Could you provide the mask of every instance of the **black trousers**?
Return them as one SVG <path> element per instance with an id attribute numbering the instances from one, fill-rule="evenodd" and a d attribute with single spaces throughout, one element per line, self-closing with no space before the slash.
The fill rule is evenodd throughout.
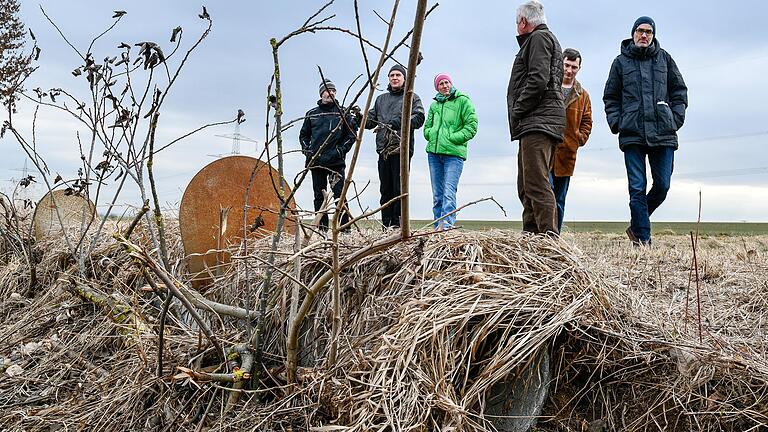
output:
<path id="1" fill-rule="evenodd" d="M 340 196 L 343 188 L 345 177 L 345 165 L 335 165 L 337 166 L 317 167 L 311 168 L 311 172 L 313 185 L 314 199 L 313 203 L 315 212 L 320 210 L 324 200 L 323 191 L 325 191 L 330 183 L 333 196 L 337 200 Z M 322 215 L 319 225 L 321 230 L 327 230 L 329 222 L 328 213 Z M 348 222 L 350 218 L 345 204 L 345 208 L 342 212 L 340 219 L 340 224 L 342 225 Z"/>
<path id="2" fill-rule="evenodd" d="M 400 177 L 401 173 L 400 168 L 400 154 L 394 154 L 385 158 L 379 155 L 378 164 L 378 170 L 380 182 L 380 192 L 381 196 L 380 203 L 382 205 L 401 194 Z M 399 199 L 382 210 L 382 224 L 386 227 L 400 227 L 401 205 Z M 409 158 L 409 166 L 411 160 L 412 154 Z"/>

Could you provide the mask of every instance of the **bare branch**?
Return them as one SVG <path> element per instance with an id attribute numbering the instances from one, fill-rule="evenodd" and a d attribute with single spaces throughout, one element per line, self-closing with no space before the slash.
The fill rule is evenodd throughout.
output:
<path id="1" fill-rule="evenodd" d="M 62 31 L 56 24 L 47 14 L 44 8 L 40 6 L 42 12 L 45 17 L 53 26 L 57 30 L 59 34 L 66 43 L 76 52 L 78 56 L 80 56 L 83 61 L 85 60 L 85 56 L 69 41 Z"/>
<path id="2" fill-rule="evenodd" d="M 171 294 L 171 293 L 179 299 L 196 322 L 206 337 L 221 355 L 222 361 L 226 362 L 226 354 L 219 343 L 218 340 L 205 322 L 196 311 L 189 299 L 181 292 L 177 286 L 177 282 L 173 281 L 169 274 L 162 270 L 149 256 L 143 249 L 131 243 L 119 234 L 116 233 L 112 236 L 123 246 L 130 256 L 136 260 L 137 264 L 142 264 L 159 277 Z"/>
<path id="3" fill-rule="evenodd" d="M 306 28 L 313 19 L 319 15 L 326 9 L 333 4 L 335 0 L 330 0 L 323 6 L 306 20 L 302 25 L 301 28 Z"/>

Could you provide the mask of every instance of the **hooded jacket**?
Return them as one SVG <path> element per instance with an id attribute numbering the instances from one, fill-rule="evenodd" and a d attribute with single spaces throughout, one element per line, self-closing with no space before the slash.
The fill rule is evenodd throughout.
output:
<path id="1" fill-rule="evenodd" d="M 467 155 L 467 143 L 476 135 L 478 122 L 475 110 L 469 97 L 455 89 L 442 103 L 437 97 L 430 107 L 424 127 L 424 136 L 428 143 L 425 151 L 430 153 L 460 157 L 466 161 Z"/>
<path id="2" fill-rule="evenodd" d="M 388 86 L 388 91 L 378 96 L 373 107 L 369 112 L 365 128 L 372 129 L 379 126 L 376 132 L 376 152 L 384 158 L 399 153 L 400 143 L 400 134 L 404 93 L 402 88 L 396 91 L 392 90 L 391 86 Z M 411 122 L 411 130 L 409 148 L 409 153 L 412 157 L 414 151 L 415 136 L 413 132 L 424 124 L 425 118 L 424 108 L 419 97 L 414 92 L 412 101 Z"/>
<path id="3" fill-rule="evenodd" d="M 528 133 L 536 132 L 546 134 L 558 142 L 562 142 L 565 125 L 565 113 L 561 87 L 563 73 L 562 52 L 559 42 L 545 24 L 539 24 L 531 33 L 516 36 L 520 49 L 514 61 L 507 92 L 507 102 L 510 136 L 513 141 Z"/>
<path id="4" fill-rule="evenodd" d="M 618 133 L 620 147 L 623 151 L 626 145 L 669 146 L 678 149 L 677 131 L 683 126 L 688 103 L 686 86 L 677 65 L 669 54 L 661 48 L 658 39 L 654 38 L 650 46 L 646 48 L 637 47 L 631 38 L 624 40 L 621 45 L 621 53 L 613 62 L 605 88 L 603 98 L 608 125 L 614 134 Z"/>
<path id="5" fill-rule="evenodd" d="M 306 157 L 305 167 L 316 166 L 330 167 L 335 166 L 345 166 L 345 158 L 355 141 L 355 134 L 357 126 L 352 116 L 348 115 L 345 122 L 341 122 L 344 109 L 333 102 L 324 104 L 320 99 L 316 107 L 307 112 L 299 135 L 299 140 L 303 151 Z"/>
<path id="6" fill-rule="evenodd" d="M 578 148 L 585 145 L 590 135 L 592 128 L 592 114 L 591 101 L 588 93 L 576 79 L 568 96 L 565 100 L 566 125 L 563 142 L 556 147 L 553 170 L 555 176 L 561 177 L 572 176 L 574 171 L 577 153 Z"/>

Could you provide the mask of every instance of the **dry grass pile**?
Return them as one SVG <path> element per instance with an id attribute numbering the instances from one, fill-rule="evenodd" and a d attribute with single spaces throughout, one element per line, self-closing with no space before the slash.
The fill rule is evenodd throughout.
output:
<path id="1" fill-rule="evenodd" d="M 86 262 L 86 280 L 65 277 L 78 263 L 68 255 L 64 240 L 60 237 L 38 242 L 35 247 L 38 283 L 29 299 L 19 294 L 25 292 L 29 269 L 25 262 L 17 256 L 5 256 L 0 274 L 0 370 L 0 430 L 19 431 L 82 430 L 151 430 L 166 417 L 178 417 L 182 422 L 192 401 L 201 397 L 193 392 L 183 391 L 171 397 L 156 385 L 155 372 L 158 346 L 157 321 L 160 304 L 155 294 L 149 291 L 140 271 L 132 265 L 131 259 L 113 239 L 103 235 Z M 165 336 L 166 362 L 185 365 L 196 351 L 199 336 L 171 314 Z M 150 245 L 150 241 L 139 232 L 140 242 Z M 179 255 L 180 247 L 171 243 Z"/>
<path id="2" fill-rule="evenodd" d="M 547 347 L 566 325 L 586 314 L 595 282 L 580 264 L 576 254 L 564 244 L 551 239 L 498 232 L 480 233 L 449 233 L 430 239 L 404 244 L 362 262 L 344 278 L 343 285 L 348 291 L 345 313 L 345 330 L 340 339 L 345 354 L 339 359 L 337 378 L 345 383 L 337 413 L 339 425 L 354 425 L 351 430 L 370 430 L 388 426 L 393 430 L 441 430 L 452 427 L 462 430 L 485 430 L 491 426 L 481 417 L 488 389 L 527 362 L 541 349 Z M 318 310 L 329 310 L 330 297 L 326 296 L 318 306 Z"/>
<path id="3" fill-rule="evenodd" d="M 717 260 L 720 252 L 731 253 L 731 244 L 707 251 L 702 239 L 699 263 L 707 263 L 702 294 L 703 342 L 699 342 L 695 315 L 682 313 L 691 250 L 682 243 L 638 251 L 619 245 L 619 238 L 579 236 L 556 240 L 500 231 L 447 233 L 421 236 L 362 259 L 341 273 L 341 325 L 336 363 L 324 362 L 332 340 L 332 291 L 320 293 L 302 327 L 299 384 L 294 389 L 285 384 L 286 337 L 288 325 L 305 294 L 297 282 L 308 287 L 332 263 L 327 246 L 294 251 L 293 240 L 285 238 L 279 249 L 265 332 L 265 363 L 268 373 L 257 390 L 246 390 L 233 410 L 225 412 L 230 391 L 224 385 L 185 378 L 176 367 L 212 372 L 220 360 L 181 306 L 173 302 L 164 334 L 163 378 L 157 379 L 159 331 L 162 285 L 152 285 L 111 237 L 102 239 L 86 262 L 85 280 L 61 277 L 78 264 L 67 258 L 60 240 L 37 246 L 39 286 L 31 298 L 23 297 L 26 267 L 19 258 L 7 255 L 0 273 L 0 430 L 90 429 L 101 430 L 491 430 L 493 426 L 482 416 L 489 389 L 532 361 L 536 352 L 551 351 L 554 369 L 549 398 L 538 427 L 544 430 L 756 430 L 768 424 L 765 393 L 768 388 L 765 348 L 766 322 L 762 317 L 766 296 L 765 249 L 745 247 L 742 260 Z M 220 278 L 205 294 L 208 299 L 241 307 L 254 306 L 269 247 L 267 240 L 252 244 L 248 256 L 234 255 L 235 271 Z M 208 325 L 226 348 L 247 340 L 249 328 L 243 321 L 201 310 Z M 380 233 L 366 232 L 343 236 L 339 250 L 342 258 L 381 237 Z M 169 236 L 174 273 L 183 281 L 185 272 L 176 226 Z M 150 251 L 154 245 L 141 230 L 133 240 Z"/>
<path id="4" fill-rule="evenodd" d="M 555 430 L 579 430 L 580 425 L 592 425 L 592 430 L 663 431 L 756 431 L 768 427 L 768 296 L 768 239 L 764 237 L 731 238 L 725 237 L 698 239 L 696 251 L 699 276 L 698 298 L 691 238 L 683 236 L 660 236 L 652 249 L 629 247 L 624 236 L 583 234 L 564 238 L 582 250 L 584 259 L 592 274 L 605 282 L 595 297 L 600 305 L 584 318 L 558 350 L 560 380 L 552 387 L 553 397 L 546 413 L 556 417 L 545 424 Z"/>

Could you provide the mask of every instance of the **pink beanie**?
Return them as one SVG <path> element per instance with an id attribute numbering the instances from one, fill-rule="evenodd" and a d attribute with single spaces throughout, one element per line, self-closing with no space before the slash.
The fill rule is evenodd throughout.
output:
<path id="1" fill-rule="evenodd" d="M 444 73 L 440 73 L 435 76 L 434 81 L 434 86 L 436 91 L 439 90 L 438 88 L 439 82 L 443 80 L 447 80 L 452 83 L 452 79 L 451 78 L 448 74 Z"/>

